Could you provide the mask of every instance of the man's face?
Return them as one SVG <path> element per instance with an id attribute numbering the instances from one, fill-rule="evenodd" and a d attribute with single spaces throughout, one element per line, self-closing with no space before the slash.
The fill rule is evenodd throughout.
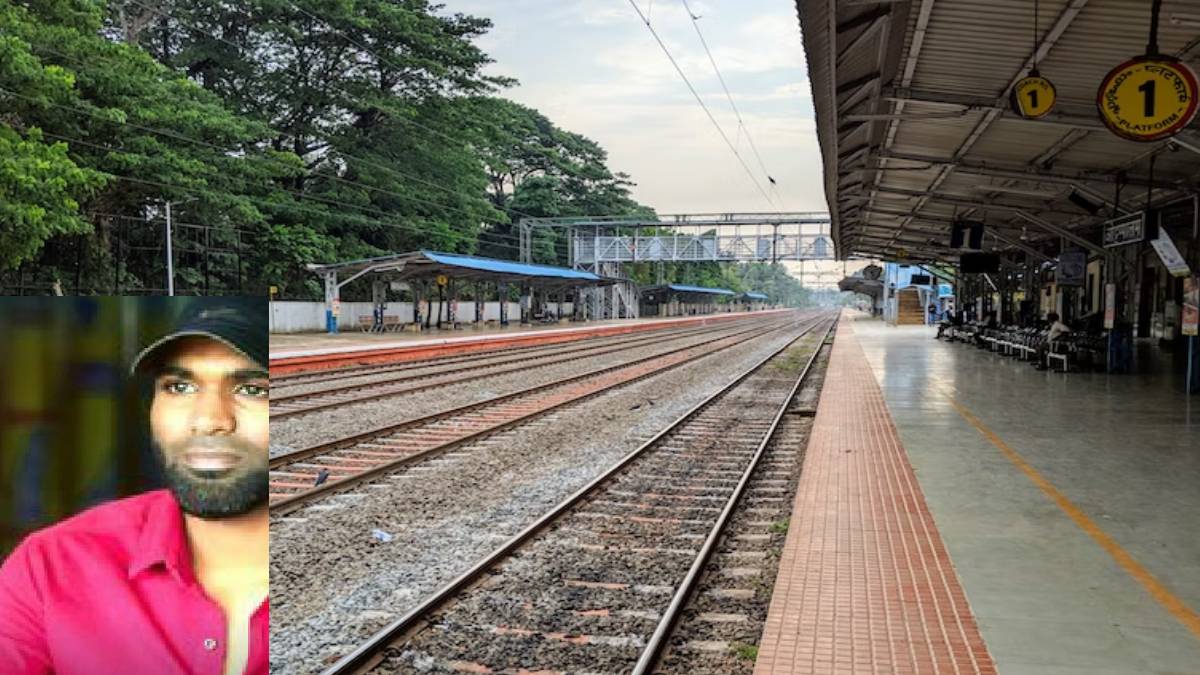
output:
<path id="1" fill-rule="evenodd" d="M 262 367 L 220 342 L 202 337 L 187 337 L 170 344 L 158 370 L 150 413 L 151 430 L 163 462 L 168 483 L 185 512 L 203 518 L 224 518 L 243 514 L 268 503 L 269 423 L 268 374 Z"/>

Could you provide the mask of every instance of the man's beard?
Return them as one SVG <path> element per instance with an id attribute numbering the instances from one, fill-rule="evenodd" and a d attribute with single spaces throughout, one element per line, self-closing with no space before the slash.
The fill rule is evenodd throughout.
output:
<path id="1" fill-rule="evenodd" d="M 269 491 L 269 468 L 249 464 L 240 464 L 227 472 L 221 471 L 198 471 L 183 465 L 179 458 L 186 449 L 196 444 L 190 443 L 176 451 L 166 452 L 162 446 L 156 443 L 167 484 L 185 513 L 205 519 L 220 519 L 242 515 L 267 504 Z M 255 452 L 243 447 L 213 447 L 214 443 L 201 443 L 207 449 L 218 449 L 252 457 Z M 236 443 L 230 443 L 226 446 L 241 446 Z"/>

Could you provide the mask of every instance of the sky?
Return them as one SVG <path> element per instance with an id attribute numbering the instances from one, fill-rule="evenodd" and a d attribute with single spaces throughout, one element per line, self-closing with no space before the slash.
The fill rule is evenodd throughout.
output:
<path id="1" fill-rule="evenodd" d="M 461 13 L 490 18 L 494 27 L 476 43 L 495 60 L 484 72 L 516 78 L 520 83 L 500 94 L 546 114 L 558 126 L 596 140 L 609 154 L 609 168 L 632 175 L 632 196 L 661 214 L 784 211 L 827 211 L 811 96 L 794 0 L 687 0 L 743 121 L 740 125 L 681 0 L 634 0 L 656 30 L 762 188 L 756 187 L 628 0 L 444 0 L 443 13 Z M 833 266 L 808 263 L 808 272 Z M 762 166 L 747 140 L 747 133 L 758 151 Z M 772 190 L 766 175 L 777 181 Z"/>

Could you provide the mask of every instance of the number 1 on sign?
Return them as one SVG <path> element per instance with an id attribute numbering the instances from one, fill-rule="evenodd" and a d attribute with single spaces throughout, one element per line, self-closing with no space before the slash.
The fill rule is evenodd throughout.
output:
<path id="1" fill-rule="evenodd" d="M 1029 90 L 1028 94 L 1031 100 L 1031 110 L 1038 110 L 1038 99 L 1036 90 Z"/>
<path id="2" fill-rule="evenodd" d="M 1154 117 L 1155 104 L 1154 100 L 1155 84 L 1155 80 L 1148 80 L 1137 88 L 1137 91 L 1144 93 L 1144 117 Z"/>

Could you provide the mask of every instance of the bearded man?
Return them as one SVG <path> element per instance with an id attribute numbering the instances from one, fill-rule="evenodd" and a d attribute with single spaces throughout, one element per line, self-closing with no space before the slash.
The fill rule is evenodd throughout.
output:
<path id="1" fill-rule="evenodd" d="M 210 298 L 196 301 L 185 310 L 178 328 L 141 351 L 131 368 L 132 375 L 153 379 L 154 391 L 148 420 L 168 488 L 104 504 L 29 536 L 0 568 L 0 672 L 18 675 L 176 675 L 267 675 L 269 638 L 268 479 L 269 401 L 266 298 Z"/>

